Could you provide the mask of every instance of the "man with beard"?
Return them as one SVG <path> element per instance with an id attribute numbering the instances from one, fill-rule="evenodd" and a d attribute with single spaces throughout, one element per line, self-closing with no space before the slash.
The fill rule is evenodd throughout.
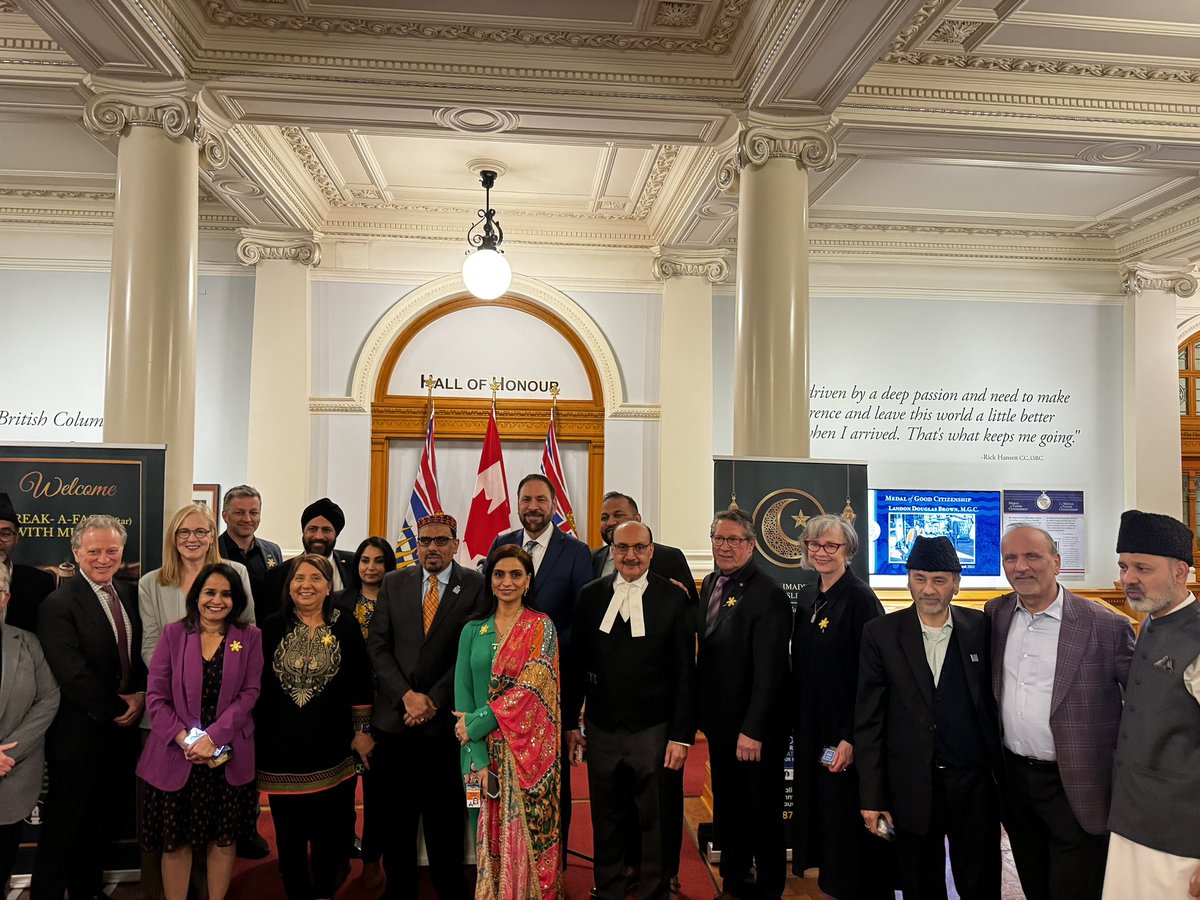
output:
<path id="1" fill-rule="evenodd" d="M 1116 548 L 1121 582 L 1129 607 L 1146 615 L 1135 648 L 1117 742 L 1109 829 L 1111 833 L 1103 897 L 1107 900 L 1147 900 L 1200 895 L 1200 712 L 1200 606 L 1186 585 L 1193 556 L 1192 530 L 1170 516 L 1131 510 L 1122 513 Z"/>
<path id="2" fill-rule="evenodd" d="M 961 563 L 949 537 L 916 537 L 906 564 L 912 607 L 868 621 L 863 629 L 856 706 L 854 752 L 859 771 L 861 813 L 867 830 L 880 835 L 895 828 L 899 881 L 906 900 L 942 900 L 946 899 L 945 848 L 948 839 L 954 883 L 963 900 L 1000 900 L 1001 879 L 999 798 L 994 774 L 1002 765 L 990 678 L 988 621 L 982 611 L 950 606 L 961 582 Z"/>
<path id="3" fill-rule="evenodd" d="M 661 813 L 661 832 L 665 843 L 663 862 L 672 892 L 679 891 L 678 871 L 683 831 L 683 770 L 681 766 L 677 769 L 666 768 L 661 775 L 660 792 L 664 804 Z M 637 504 L 631 496 L 611 490 L 603 498 L 600 520 L 604 546 L 592 552 L 593 574 L 596 578 L 612 575 L 615 570 L 612 550 L 613 534 L 618 526 L 629 521 L 642 522 Z M 694 579 L 683 552 L 677 548 L 654 541 L 649 567 L 651 573 L 667 579 L 685 592 L 689 609 L 694 610 L 699 601 Z M 626 877 L 631 881 L 637 880 L 641 857 L 641 844 L 636 808 L 630 803 L 625 816 L 625 832 L 627 839 L 625 854 Z"/>
<path id="4" fill-rule="evenodd" d="M 587 544 L 551 525 L 556 499 L 553 486 L 543 474 L 532 473 L 521 479 L 518 488 L 518 516 L 523 528 L 497 536 L 489 550 L 489 556 L 497 547 L 512 544 L 523 547 L 532 557 L 535 575 L 533 597 L 534 607 L 551 618 L 557 630 L 561 672 L 567 670 L 574 609 L 581 588 L 592 579 L 591 555 Z M 565 867 L 571 811 L 570 763 L 565 742 L 562 753 L 561 804 L 561 843 Z M 564 723 L 564 730 L 577 727 L 577 723 Z"/>
<path id="5" fill-rule="evenodd" d="M 314 554 L 328 558 L 333 566 L 334 579 L 332 593 L 348 588 L 357 588 L 358 581 L 353 552 L 335 549 L 336 541 L 345 524 L 345 516 L 340 506 L 328 498 L 321 498 L 307 506 L 301 515 L 302 543 L 304 552 Z M 280 609 L 283 594 L 287 587 L 287 565 L 279 565 L 268 572 L 264 603 L 260 606 L 255 597 L 256 619 L 261 622 Z"/>
<path id="6" fill-rule="evenodd" d="M 458 547 L 456 519 L 441 513 L 422 517 L 417 524 L 418 563 L 384 576 L 366 643 L 378 683 L 372 722 L 376 744 L 371 769 L 378 798 L 388 798 L 382 842 L 387 883 L 384 898 L 416 898 L 418 893 L 417 842 L 418 823 L 423 820 L 425 841 L 434 888 L 440 900 L 467 896 L 463 875 L 463 852 L 465 832 L 464 795 L 453 712 L 454 673 L 460 635 L 467 621 L 482 615 L 483 576 L 452 561 Z"/>

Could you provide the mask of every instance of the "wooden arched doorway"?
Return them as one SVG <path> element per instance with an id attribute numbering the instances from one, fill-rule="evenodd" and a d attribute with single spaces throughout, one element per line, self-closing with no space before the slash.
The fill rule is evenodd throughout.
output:
<path id="1" fill-rule="evenodd" d="M 585 375 L 588 397 L 557 400 L 556 431 L 560 447 L 574 444 L 587 449 L 586 485 L 568 485 L 575 498 L 582 488 L 586 497 L 587 527 L 580 530 L 598 542 L 600 505 L 603 491 L 605 406 L 600 374 L 582 339 L 560 318 L 544 307 L 523 298 L 507 296 L 494 301 L 481 301 L 469 296 L 447 300 L 428 308 L 412 319 L 387 349 L 381 363 L 370 408 L 371 420 L 371 533 L 392 536 L 403 511 L 391 507 L 391 446 L 394 441 L 421 441 L 425 438 L 430 398 L 424 393 L 394 392 L 393 375 L 410 343 L 425 329 L 446 316 L 476 308 L 504 308 L 546 324 L 572 348 Z M 445 396 L 434 390 L 437 441 L 467 440 L 481 447 L 491 404 L 490 398 Z M 502 441 L 544 441 L 553 400 L 548 394 L 543 398 L 505 398 L 503 389 L 496 398 L 497 422 Z M 510 492 L 523 473 L 508 472 Z"/>

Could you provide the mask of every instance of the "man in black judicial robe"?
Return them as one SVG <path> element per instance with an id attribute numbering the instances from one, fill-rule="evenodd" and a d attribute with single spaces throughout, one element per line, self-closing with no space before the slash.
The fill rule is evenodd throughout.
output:
<path id="1" fill-rule="evenodd" d="M 576 723 L 585 700 L 585 732 L 567 730 L 565 740 L 572 751 L 588 749 L 588 774 L 594 841 L 595 897 L 619 900 L 627 893 L 623 867 L 629 827 L 626 811 L 631 804 L 637 812 L 633 820 L 639 840 L 641 872 L 636 896 L 642 900 L 666 897 L 674 874 L 667 866 L 663 818 L 673 812 L 664 802 L 665 773 L 680 772 L 694 737 L 691 690 L 694 655 L 693 623 L 682 592 L 668 581 L 648 571 L 655 548 L 649 527 L 630 520 L 616 529 L 612 551 L 619 571 L 585 585 L 576 608 L 573 650 L 564 686 L 564 722 Z"/>
<path id="2" fill-rule="evenodd" d="M 990 637 L 988 621 L 981 611 L 949 606 L 960 585 L 961 563 L 948 537 L 916 537 L 907 564 L 912 607 L 869 621 L 863 629 L 854 741 L 864 825 L 875 832 L 883 818 L 895 828 L 899 880 L 906 900 L 938 900 L 946 897 L 944 845 L 948 837 L 955 885 L 962 900 L 999 900 L 1001 887 L 999 802 L 995 774 L 1002 770 L 999 734 L 990 679 Z"/>

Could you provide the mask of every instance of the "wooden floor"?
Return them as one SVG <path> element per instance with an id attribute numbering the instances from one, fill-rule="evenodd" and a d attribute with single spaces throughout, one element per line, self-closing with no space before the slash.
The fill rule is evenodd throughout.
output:
<path id="1" fill-rule="evenodd" d="M 1002 831 L 1001 836 L 1002 868 L 1002 900 L 1024 900 L 1025 896 L 1020 886 L 1007 836 Z M 815 869 L 807 872 L 804 878 L 795 877 L 789 873 L 783 896 L 797 900 L 824 900 L 827 896 L 818 887 Z M 694 837 L 698 824 L 709 820 L 710 814 L 702 799 L 690 798 L 685 801 L 685 816 L 690 834 Z M 958 900 L 959 896 L 953 885 L 953 879 L 947 862 L 946 880 L 949 900 Z M 719 890 L 720 881 L 714 867 L 710 865 L 710 872 L 713 879 L 714 893 Z M 896 897 L 901 898 L 901 894 L 897 892 Z"/>

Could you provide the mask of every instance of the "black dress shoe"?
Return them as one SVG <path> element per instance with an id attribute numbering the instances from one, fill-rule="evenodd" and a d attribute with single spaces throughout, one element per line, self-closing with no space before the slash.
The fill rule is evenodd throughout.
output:
<path id="1" fill-rule="evenodd" d="M 353 840 L 350 855 L 350 859 L 362 859 L 362 854 L 361 839 L 356 835 Z"/>
<path id="2" fill-rule="evenodd" d="M 252 836 L 238 840 L 236 844 L 236 857 L 253 860 L 263 859 L 270 854 L 270 848 L 266 840 L 259 833 L 254 833 Z"/>

